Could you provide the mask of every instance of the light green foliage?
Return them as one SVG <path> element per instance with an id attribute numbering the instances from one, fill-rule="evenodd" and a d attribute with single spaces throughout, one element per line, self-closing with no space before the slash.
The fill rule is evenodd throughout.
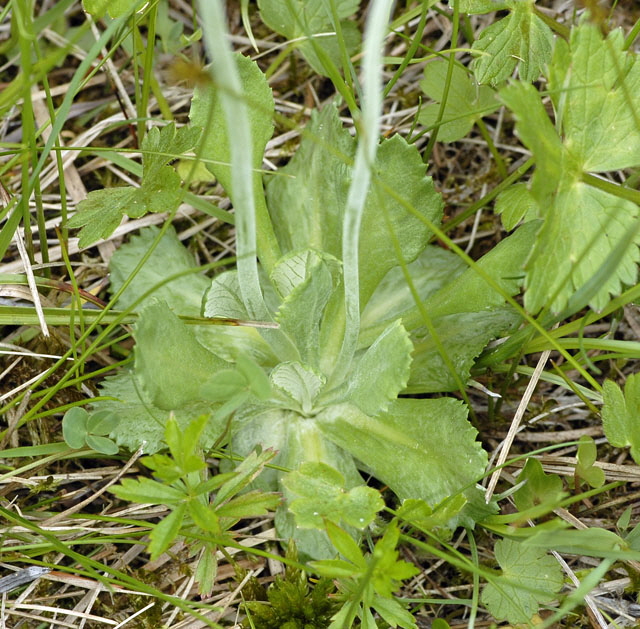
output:
<path id="1" fill-rule="evenodd" d="M 633 374 L 627 378 L 623 391 L 617 384 L 609 380 L 605 381 L 603 389 L 604 404 L 602 410 L 603 430 L 609 442 L 615 447 L 630 447 L 630 453 L 636 463 L 640 465 L 640 374 Z"/>
<path id="2" fill-rule="evenodd" d="M 637 165 L 640 161 L 640 134 L 637 123 L 638 108 L 627 96 L 638 91 L 640 84 L 640 67 L 635 56 L 622 50 L 622 35 L 614 30 L 605 41 L 595 25 L 585 22 L 572 30 L 569 46 L 558 42 L 549 71 L 549 82 L 555 106 L 560 137 L 548 117 L 536 91 L 526 84 L 516 83 L 502 90 L 501 98 L 514 112 L 518 121 L 517 129 L 523 141 L 533 152 L 537 165 L 530 191 L 538 206 L 538 215 L 545 220 L 527 264 L 525 306 L 533 313 L 548 305 L 555 313 L 569 308 L 573 312 L 587 305 L 599 310 L 608 303 L 610 294 L 620 294 L 623 284 L 635 283 L 638 254 L 638 208 L 636 204 L 583 182 L 583 173 L 590 170 L 599 172 Z"/>
<path id="3" fill-rule="evenodd" d="M 158 4 L 156 23 L 156 33 L 160 40 L 161 47 L 163 53 L 175 55 L 181 51 L 184 46 L 182 39 L 184 24 L 180 21 L 172 19 L 169 14 L 169 5 L 168 0 L 161 0 Z"/>
<path id="4" fill-rule="evenodd" d="M 605 475 L 603 469 L 593 465 L 597 459 L 597 450 L 596 445 L 592 438 L 585 435 L 581 437 L 577 453 L 577 461 L 575 471 L 576 477 L 580 478 L 587 482 L 592 487 L 601 487 L 605 481 Z"/>
<path id="5" fill-rule="evenodd" d="M 363 627 L 376 627 L 371 610 L 376 611 L 388 623 L 393 627 L 398 626 L 409 629 L 415 629 L 416 625 L 413 618 L 392 595 L 399 589 L 402 580 L 410 578 L 418 573 L 419 569 L 414 565 L 399 559 L 396 548 L 399 538 L 399 530 L 395 522 L 389 523 L 383 536 L 376 544 L 372 553 L 364 555 L 357 544 L 349 534 L 331 522 L 327 522 L 326 528 L 331 541 L 344 559 L 333 559 L 309 562 L 313 569 L 322 576 L 337 580 L 339 590 L 345 603 L 341 610 L 335 615 L 329 629 L 337 629 L 350 626 L 355 617 L 359 618 Z"/>
<path id="6" fill-rule="evenodd" d="M 509 4 L 508 0 L 459 0 L 459 10 L 464 13 L 473 14 L 482 14 L 506 9 Z"/>
<path id="7" fill-rule="evenodd" d="M 538 217 L 538 206 L 527 184 L 519 183 L 511 186 L 498 195 L 494 209 L 496 213 L 501 215 L 501 219 L 505 229 L 509 231 L 515 228 L 520 221 L 528 222 Z"/>
<path id="8" fill-rule="evenodd" d="M 258 274 L 264 300 L 280 328 L 222 331 L 220 326 L 188 326 L 175 315 L 193 311 L 200 278 L 188 278 L 172 298 L 171 285 L 160 289 L 161 299 L 142 308 L 135 329 L 135 362 L 132 372 L 107 382 L 104 392 L 120 398 L 135 421 L 113 435 L 131 448 L 139 437 L 147 438 L 149 451 L 159 448 L 163 426 L 171 412 L 183 428 L 190 415 L 206 412 L 211 419 L 203 430 L 202 447 L 228 441 L 232 452 L 245 457 L 259 447 L 277 450 L 276 465 L 297 471 L 305 463 L 334 468 L 333 484 L 354 504 L 367 497 L 358 468 L 373 474 L 403 498 L 424 499 L 430 506 L 462 493 L 471 500 L 474 482 L 485 469 L 486 456 L 460 402 L 452 399 L 397 399 L 408 386 L 417 392 L 449 390 L 456 380 L 425 340 L 424 324 L 399 266 L 408 264 L 437 328 L 449 342 L 451 336 L 463 337 L 451 353 L 459 381 L 465 382 L 474 358 L 489 340 L 519 321 L 504 305 L 504 295 L 519 291 L 519 272 L 537 224 L 524 225 L 478 264 L 495 282 L 492 288 L 472 270 L 463 271 L 457 257 L 427 245 L 431 232 L 427 223 L 439 223 L 443 207 L 416 148 L 397 135 L 380 143 L 361 230 L 359 268 L 361 311 L 367 313 L 358 349 L 348 357 L 344 376 L 332 380 L 345 329 L 342 234 L 355 142 L 341 126 L 335 106 L 313 115 L 296 156 L 267 186 L 266 205 L 258 176 L 255 181 L 256 207 L 264 207 L 282 255 L 269 269 Z M 236 270 L 214 277 L 203 303 L 204 316 L 249 318 Z M 293 514 L 283 507 L 275 518 L 280 535 L 294 538 L 302 552 L 318 557 L 331 556 L 332 546 L 325 533 L 297 526 Z M 258 130 L 253 150 L 261 152 L 271 132 L 266 82 L 253 63 L 237 58 L 243 82 L 263 81 L 248 104 L 263 103 L 252 123 Z M 228 168 L 217 163 L 229 159 L 225 130 L 208 135 L 202 159 L 215 161 L 211 169 L 222 179 L 231 180 Z M 124 246 L 115 259 L 119 283 L 142 256 L 147 237 Z M 271 468 L 256 481 L 263 489 L 282 490 L 288 503 L 300 496 L 285 482 L 286 472 Z M 160 279 L 161 259 L 152 257 L 153 263 L 125 296 L 125 303 Z M 202 92 L 192 108 L 192 118 L 205 126 L 208 107 L 218 107 L 215 94 Z M 454 522 L 485 518 L 488 510 L 453 509 Z M 175 235 L 169 233 L 161 244 L 165 255 L 177 253 Z M 179 253 L 167 271 L 188 270 L 192 264 Z M 424 356 L 434 357 L 435 370 L 430 375 Z M 399 241 L 400 256 L 389 243 L 390 233 Z M 350 506 L 340 517 L 347 522 L 354 517 Z M 102 407 L 119 408 L 120 402 L 103 402 Z"/>
<path id="9" fill-rule="evenodd" d="M 563 578 L 562 571 L 556 560 L 543 549 L 529 547 L 524 544 L 506 539 L 495 542 L 495 556 L 503 571 L 500 575 L 491 579 L 482 592 L 482 602 L 497 620 L 507 620 L 512 623 L 527 623 L 538 610 L 540 603 L 553 599 L 562 586 Z"/>
<path id="10" fill-rule="evenodd" d="M 252 453 L 232 472 L 208 478 L 206 465 L 201 452 L 201 444 L 208 418 L 205 414 L 188 424 L 184 429 L 172 418 L 166 422 L 165 440 L 169 450 L 169 455 L 159 454 L 142 458 L 141 462 L 152 471 L 158 480 L 142 477 L 135 479 L 126 478 L 110 490 L 120 498 L 134 502 L 167 505 L 171 512 L 154 526 L 150 534 L 149 552 L 154 559 L 167 550 L 179 535 L 183 536 L 195 531 L 213 534 L 216 542 L 204 542 L 209 552 L 205 557 L 208 567 L 213 567 L 210 560 L 217 545 L 230 542 L 234 535 L 230 530 L 241 518 L 261 516 L 276 508 L 281 499 L 279 495 L 255 490 L 241 493 L 261 472 L 263 468 L 274 456 L 274 452 L 266 451 L 260 454 Z M 207 579 L 214 578 L 208 574 Z"/>
<path id="11" fill-rule="evenodd" d="M 330 4 L 321 0 L 257 0 L 262 21 L 271 29 L 290 40 L 303 39 L 296 45 L 314 71 L 327 76 L 325 57 L 336 66 L 341 67 L 340 44 L 337 35 L 316 36 L 320 34 L 336 32 L 336 26 L 330 7 L 334 6 L 341 33 L 341 40 L 346 48 L 346 54 L 350 57 L 356 50 L 360 42 L 360 35 L 356 23 L 347 19 L 358 10 L 359 0 L 338 0 Z"/>
<path id="12" fill-rule="evenodd" d="M 499 107 L 494 90 L 486 86 L 474 85 L 463 68 L 454 64 L 446 105 L 443 116 L 439 124 L 438 139 L 443 142 L 452 142 L 458 140 L 467 135 L 477 120 L 493 112 Z M 446 84 L 448 62 L 441 60 L 436 60 L 426 65 L 424 72 L 425 77 L 420 83 L 421 89 L 436 103 L 428 104 L 421 110 L 418 120 L 421 124 L 427 127 L 433 127 L 437 120 Z"/>
<path id="13" fill-rule="evenodd" d="M 119 449 L 112 439 L 107 437 L 118 425 L 121 418 L 108 410 L 98 410 L 90 414 L 84 409 L 80 407 L 73 407 L 66 412 L 62 421 L 63 438 L 70 447 L 77 449 L 88 447 L 102 454 L 112 455 L 117 453 Z"/>
<path id="14" fill-rule="evenodd" d="M 517 65 L 520 78 L 524 81 L 532 82 L 538 78 L 544 66 L 550 60 L 553 46 L 553 35 L 551 30 L 534 11 L 535 0 L 507 0 L 504 4 L 510 11 L 509 15 L 483 30 L 473 46 L 473 50 L 478 54 L 471 66 L 479 83 L 488 83 L 495 85 L 509 78 Z M 485 1 L 478 3 L 477 12 L 484 13 L 490 5 Z"/>
<path id="15" fill-rule="evenodd" d="M 190 118 L 192 124 L 205 130 L 201 155 L 207 159 L 206 164 L 223 186 L 233 200 L 232 180 L 230 167 L 231 155 L 231 140 L 228 136 L 224 110 L 212 82 L 195 87 L 191 105 Z M 273 123 L 274 103 L 271 91 L 256 63 L 239 53 L 234 55 L 243 89 L 242 98 L 246 101 L 252 140 L 252 164 L 254 169 L 259 170 L 261 166 L 265 147 L 273 132 Z M 255 176 L 256 185 L 260 185 L 260 174 L 256 171 Z"/>
<path id="16" fill-rule="evenodd" d="M 88 13 L 96 18 L 102 18 L 107 11 L 112 19 L 126 15 L 131 10 L 132 4 L 131 0 L 82 0 L 83 9 Z"/>
<path id="17" fill-rule="evenodd" d="M 521 473 L 518 477 L 518 482 L 526 481 L 526 483 L 515 492 L 513 498 L 518 510 L 525 511 L 539 505 L 548 505 L 550 509 L 557 507 L 559 502 L 565 495 L 561 478 L 554 474 L 546 474 L 539 460 L 529 457 Z"/>
<path id="18" fill-rule="evenodd" d="M 338 472 L 326 464 L 309 462 L 302 465 L 283 480 L 284 487 L 293 495 L 297 496 L 290 504 L 290 510 L 295 516 L 298 527 L 323 529 L 326 519 L 338 524 L 342 521 L 347 525 L 362 529 L 371 524 L 377 512 L 385 506 L 379 492 L 372 488 L 359 486 L 348 491 L 344 489 L 346 479 Z"/>
<path id="19" fill-rule="evenodd" d="M 100 239 L 109 237 L 118 226 L 124 215 L 134 218 L 138 218 L 149 212 L 169 212 L 176 209 L 181 193 L 181 180 L 173 167 L 167 165 L 172 159 L 194 147 L 200 134 L 200 129 L 184 127 L 176 130 L 175 125 L 171 122 L 160 130 L 156 127 L 150 130 L 142 142 L 143 162 L 143 176 L 140 188 L 130 187 L 108 188 L 90 192 L 87 199 L 78 203 L 78 210 L 68 223 L 70 228 L 80 228 L 79 247 L 86 247 Z"/>

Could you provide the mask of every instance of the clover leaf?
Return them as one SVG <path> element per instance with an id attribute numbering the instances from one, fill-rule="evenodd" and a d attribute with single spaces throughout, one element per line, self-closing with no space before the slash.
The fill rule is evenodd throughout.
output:
<path id="1" fill-rule="evenodd" d="M 109 410 L 100 410 L 90 413 L 80 407 L 73 407 L 66 412 L 62 421 L 63 438 L 68 445 L 76 450 L 86 446 L 102 454 L 112 455 L 117 453 L 119 449 L 112 439 L 106 437 L 117 427 L 121 418 Z"/>

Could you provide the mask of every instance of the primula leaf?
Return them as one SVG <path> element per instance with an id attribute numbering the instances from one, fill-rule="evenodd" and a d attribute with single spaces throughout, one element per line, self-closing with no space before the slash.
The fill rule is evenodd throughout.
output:
<path id="1" fill-rule="evenodd" d="M 121 446 L 134 451 L 145 442 L 145 453 L 153 453 L 164 447 L 163 441 L 165 429 L 165 424 L 169 417 L 169 412 L 154 406 L 140 385 L 136 376 L 129 371 L 124 371 L 114 377 L 107 377 L 101 384 L 101 395 L 114 398 L 113 400 L 105 399 L 94 402 L 93 406 L 96 410 L 101 409 L 108 410 L 122 418 L 119 423 L 110 436 Z M 211 412 L 211 403 L 193 400 L 182 407 L 171 412 L 180 426 L 185 427 L 195 418 L 203 414 L 209 416 Z M 210 420 L 205 429 L 205 435 L 202 441 L 202 448 L 210 447 L 217 440 L 224 429 L 224 424 L 217 424 Z"/>
<path id="2" fill-rule="evenodd" d="M 516 491 L 513 497 L 518 510 L 525 511 L 537 505 L 544 504 L 548 504 L 555 507 L 565 495 L 563 491 L 562 481 L 560 477 L 554 474 L 546 474 L 539 460 L 533 458 L 529 458 L 518 478 L 519 482 L 526 480 L 526 483 Z"/>
<path id="3" fill-rule="evenodd" d="M 483 30 L 473 46 L 473 50 L 480 54 L 472 63 L 472 68 L 479 83 L 489 83 L 495 85 L 509 78 L 517 66 L 519 66 L 519 76 L 524 81 L 532 82 L 538 78 L 543 67 L 551 58 L 553 43 L 552 31 L 534 11 L 534 0 L 508 0 L 509 15 Z"/>
<path id="4" fill-rule="evenodd" d="M 366 414 L 375 414 L 386 409 L 408 383 L 411 364 L 411 353 L 413 349 L 409 336 L 399 320 L 389 326 L 364 353 L 357 361 L 354 370 L 349 376 L 349 387 L 344 399 L 357 406 Z"/>
<path id="5" fill-rule="evenodd" d="M 317 416 L 319 427 L 326 436 L 365 464 L 374 475 L 389 486 L 401 498 L 422 498 L 432 506 L 455 494 L 481 476 L 486 462 L 486 454 L 475 438 L 477 432 L 466 418 L 467 411 L 462 403 L 451 398 L 424 400 L 400 399 L 391 404 L 388 410 L 375 417 L 367 416 L 354 406 L 347 404 L 329 407 Z M 450 452 L 457 452 L 453 458 Z"/>
<path id="6" fill-rule="evenodd" d="M 206 164 L 223 186 L 229 195 L 233 198 L 232 181 L 230 166 L 232 140 L 228 135 L 225 114 L 215 88 L 211 83 L 195 87 L 189 118 L 193 124 L 205 129 L 205 136 L 202 147 L 201 157 L 212 160 Z M 272 93 L 265 76 L 254 61 L 238 53 L 234 55 L 242 87 L 242 97 L 246 100 L 252 140 L 252 165 L 257 172 L 261 167 L 265 147 L 273 132 L 272 118 L 274 110 L 274 103 Z M 254 185 L 260 185 L 261 179 L 259 172 L 255 173 Z"/>
<path id="7" fill-rule="evenodd" d="M 304 414 L 308 414 L 312 412 L 313 406 L 318 394 L 325 383 L 325 379 L 323 375 L 319 374 L 308 367 L 298 362 L 286 362 L 280 364 L 272 370 L 270 377 L 274 387 L 284 393 L 288 399 L 299 406 L 300 411 Z"/>
<path id="8" fill-rule="evenodd" d="M 495 556 L 502 569 L 502 574 L 489 582 L 485 587 L 482 594 L 482 602 L 497 620 L 507 620 L 512 623 L 527 623 L 538 610 L 540 603 L 553 599 L 562 586 L 563 579 L 562 570 L 554 558 L 546 554 L 546 550 L 527 546 L 508 539 L 496 541 Z"/>
<path id="9" fill-rule="evenodd" d="M 228 365 L 203 347 L 197 340 L 192 330 L 174 314 L 164 302 L 152 302 L 141 311 L 134 333 L 136 341 L 135 354 L 135 366 L 141 385 L 148 393 L 151 401 L 160 408 L 171 410 L 178 408 L 199 397 L 201 385 L 212 374 Z"/>
<path id="10" fill-rule="evenodd" d="M 385 506 L 379 492 L 372 488 L 361 486 L 346 490 L 344 477 L 334 469 L 325 464 L 309 462 L 302 465 L 284 478 L 283 483 L 289 492 L 297 496 L 288 506 L 295 515 L 297 524 L 304 528 L 324 528 L 324 521 L 329 520 L 337 524 L 341 522 L 359 529 L 365 528 L 372 522 L 377 512 Z"/>
<path id="11" fill-rule="evenodd" d="M 315 36 L 320 33 L 328 33 L 336 30 L 327 4 L 322 0 L 290 0 L 284 1 L 258 0 L 262 21 L 270 28 L 290 40 Z M 299 49 L 312 67 L 317 73 L 326 75 L 327 71 L 315 50 L 315 46 L 321 49 L 335 65 L 341 66 L 340 49 L 336 35 L 317 37 L 314 42 L 304 41 L 299 45 Z M 342 37 L 348 56 L 352 55 L 359 44 L 360 36 L 355 24 L 346 19 L 358 10 L 359 0 L 338 0 L 331 5 L 334 6 L 339 20 Z"/>
<path id="12" fill-rule="evenodd" d="M 164 281 L 168 277 L 196 268 L 196 264 L 192 256 L 179 240 L 174 229 L 170 226 L 145 264 L 119 298 L 117 304 L 120 309 L 127 309 L 148 290 Z M 158 287 L 152 294 L 156 298 L 164 301 L 179 314 L 199 316 L 202 295 L 210 283 L 207 278 L 196 273 L 183 274 L 175 280 Z M 159 231 L 158 227 L 150 226 L 143 229 L 115 251 L 109 263 L 110 271 L 111 289 L 113 293 L 118 292 L 140 260 L 148 251 Z"/>
<path id="13" fill-rule="evenodd" d="M 280 173 L 295 177 L 294 181 L 283 176 L 272 179 L 267 186 L 268 203 L 275 231 L 283 251 L 289 252 L 312 248 L 341 259 L 343 216 L 351 173 L 350 166 L 355 150 L 355 140 L 343 129 L 335 106 L 328 106 L 318 115 L 313 115 L 298 152 Z M 412 262 L 426 246 L 430 230 L 408 208 L 413 210 L 435 224 L 439 223 L 442 212 L 442 202 L 425 170 L 418 150 L 398 135 L 380 143 L 377 153 L 372 188 L 366 202 L 360 233 L 359 272 L 362 308 L 387 272 L 400 263 L 389 241 L 389 231 L 393 232 L 398 241 L 405 262 Z"/>
<path id="14" fill-rule="evenodd" d="M 640 466 L 640 424 L 638 420 L 640 416 L 640 374 L 633 374 L 627 378 L 624 388 L 624 393 L 618 385 L 612 381 L 606 379 L 603 389 L 604 404 L 602 410 L 603 429 L 608 442 L 615 447 L 630 447 L 630 453 L 636 463 Z"/>
<path id="15" fill-rule="evenodd" d="M 124 214 L 132 218 L 138 218 L 149 212 L 168 212 L 174 210 L 180 198 L 180 177 L 172 167 L 165 164 L 194 146 L 200 134 L 200 129 L 184 127 L 177 130 L 172 122 L 161 130 L 155 127 L 151 129 L 142 142 L 143 166 L 143 177 L 140 187 L 109 188 L 90 192 L 87 199 L 78 203 L 78 210 L 68 223 L 71 228 L 81 227 L 79 242 L 79 247 L 85 247 L 102 238 L 107 238 L 117 228 Z"/>
<path id="16" fill-rule="evenodd" d="M 464 69 L 454 64 L 444 115 L 439 124 L 438 139 L 443 142 L 453 142 L 467 135 L 476 121 L 496 110 L 499 106 L 494 90 L 488 87 L 474 85 Z M 419 121 L 422 125 L 431 128 L 435 123 L 439 114 L 440 106 L 444 93 L 448 68 L 448 62 L 441 60 L 436 60 L 425 67 L 424 73 L 425 77 L 420 83 L 421 88 L 435 103 L 426 105 L 420 112 Z"/>

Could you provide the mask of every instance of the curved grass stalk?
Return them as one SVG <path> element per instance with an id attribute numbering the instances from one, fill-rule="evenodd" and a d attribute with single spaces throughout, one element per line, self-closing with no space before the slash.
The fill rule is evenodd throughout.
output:
<path id="1" fill-rule="evenodd" d="M 360 326 L 359 271 L 359 231 L 372 176 L 372 170 L 377 151 L 382 103 L 382 89 L 381 85 L 383 44 L 387 29 L 392 4 L 391 0 L 377 0 L 372 4 L 363 43 L 363 63 L 362 78 L 363 82 L 362 115 L 358 122 L 359 139 L 351 184 L 348 195 L 343 226 L 342 248 L 343 260 L 345 327 L 342 345 L 336 367 L 332 375 L 332 382 L 340 382 L 348 370 L 357 347 Z"/>

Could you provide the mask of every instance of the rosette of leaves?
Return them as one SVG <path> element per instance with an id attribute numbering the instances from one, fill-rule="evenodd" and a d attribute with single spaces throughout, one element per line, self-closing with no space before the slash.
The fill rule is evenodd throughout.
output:
<path id="1" fill-rule="evenodd" d="M 129 414 L 112 435 L 122 445 L 135 449 L 143 436 L 151 450 L 161 447 L 162 427 L 171 413 L 183 424 L 206 409 L 212 416 L 202 443 L 206 447 L 226 438 L 230 451 L 244 457 L 257 447 L 276 449 L 278 469 L 265 470 L 259 480 L 264 488 L 281 490 L 289 501 L 293 498 L 283 480 L 287 472 L 309 462 L 331 466 L 344 478 L 345 492 L 363 483 L 361 471 L 378 478 L 402 498 L 417 498 L 433 505 L 472 487 L 487 461 L 463 403 L 451 397 L 417 399 L 402 397 L 403 392 L 455 391 L 466 383 L 475 358 L 489 340 L 520 321 L 503 299 L 520 289 L 516 278 L 537 225 L 518 230 L 477 263 L 477 269 L 467 269 L 454 254 L 428 244 L 432 226 L 440 223 L 442 205 L 417 150 L 398 135 L 382 141 L 378 147 L 371 190 L 365 202 L 356 269 L 346 270 L 341 242 L 356 142 L 342 126 L 333 105 L 313 115 L 294 159 L 261 190 L 260 160 L 272 129 L 273 100 L 263 75 L 251 61 L 239 55 L 237 62 L 247 90 L 253 141 L 254 191 L 256 195 L 257 249 L 261 258 L 258 276 L 266 315 L 278 323 L 278 329 L 228 328 L 221 326 L 187 326 L 177 315 L 199 314 L 202 292 L 204 316 L 255 319 L 255 309 L 246 303 L 248 279 L 242 267 L 220 274 L 211 281 L 184 272 L 193 264 L 173 233 L 168 233 L 122 296 L 120 306 L 129 306 L 140 293 L 165 280 L 154 300 L 142 310 L 134 332 L 136 343 L 134 369 L 107 382 L 102 392 L 121 401 L 99 403 Z M 234 201 L 237 191 L 231 186 L 229 137 L 219 105 L 211 85 L 196 92 L 191 111 L 192 122 L 209 130 L 203 155 Z M 285 505 L 275 518 L 282 536 L 295 537 L 302 551 L 317 557 L 334 553 L 327 536 L 296 523 Z M 116 291 L 148 247 L 155 232 L 140 235 L 112 257 L 112 283 Z M 345 332 L 355 316 L 345 308 L 345 275 L 358 273 L 360 311 L 355 313 L 359 335 L 352 353 L 342 351 Z M 250 370 L 258 368 L 268 377 L 269 391 L 256 392 Z M 181 274 L 179 281 L 165 283 L 171 274 Z"/>

